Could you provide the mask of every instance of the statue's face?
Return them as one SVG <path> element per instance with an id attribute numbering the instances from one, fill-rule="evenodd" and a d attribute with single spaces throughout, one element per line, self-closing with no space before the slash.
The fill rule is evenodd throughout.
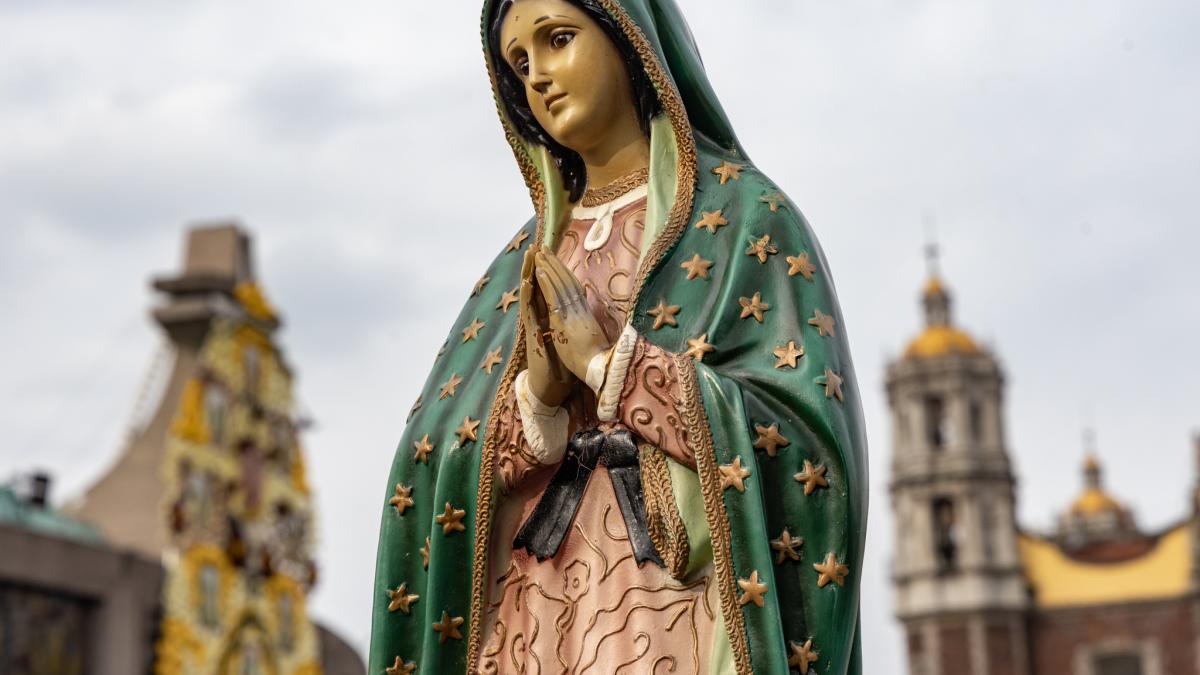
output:
<path id="1" fill-rule="evenodd" d="M 561 145 L 581 153 L 598 146 L 609 132 L 620 124 L 636 123 L 636 109 L 633 103 L 630 81 L 619 52 L 601 27 L 579 8 L 564 0 L 517 0 L 505 16 L 501 29 L 500 47 L 502 56 L 524 84 L 529 106 L 538 122 Z"/>

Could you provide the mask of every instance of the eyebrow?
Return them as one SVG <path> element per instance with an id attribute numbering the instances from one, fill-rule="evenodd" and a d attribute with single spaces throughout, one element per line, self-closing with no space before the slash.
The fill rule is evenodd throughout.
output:
<path id="1" fill-rule="evenodd" d="M 533 25 L 537 25 L 552 18 L 552 15 L 545 15 L 535 20 Z M 519 38 L 515 37 L 504 47 L 506 53 Z M 553 15 L 553 16 L 566 19 L 570 20 L 570 17 L 563 15 Z"/>

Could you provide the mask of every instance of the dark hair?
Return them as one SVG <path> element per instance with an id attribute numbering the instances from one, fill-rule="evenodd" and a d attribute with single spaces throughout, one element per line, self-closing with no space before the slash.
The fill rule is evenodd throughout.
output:
<path id="1" fill-rule="evenodd" d="M 570 191 L 570 201 L 578 201 L 582 196 L 587 183 L 586 168 L 580 155 L 553 139 L 535 118 L 528 102 L 523 82 L 503 57 L 500 48 L 501 23 L 516 0 L 500 0 L 495 7 L 488 35 L 488 45 L 494 65 L 501 104 L 519 136 L 528 141 L 546 146 L 563 176 L 565 187 Z M 631 84 L 634 104 L 642 132 L 649 137 L 651 120 L 662 111 L 662 105 L 645 69 L 643 62 L 619 24 L 604 8 L 598 0 L 565 0 L 581 9 L 601 27 L 616 47 L 623 60 Z"/>

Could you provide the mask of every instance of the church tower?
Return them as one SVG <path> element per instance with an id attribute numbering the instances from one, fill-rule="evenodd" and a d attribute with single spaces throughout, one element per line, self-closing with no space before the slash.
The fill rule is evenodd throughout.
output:
<path id="1" fill-rule="evenodd" d="M 936 248 L 930 247 L 930 275 L 921 297 L 926 327 L 886 369 L 886 388 L 892 420 L 893 446 L 890 489 L 896 530 L 892 567 L 896 614 L 905 627 L 909 672 L 913 675 L 1030 675 L 1026 617 L 1030 596 L 1021 570 L 1014 502 L 1014 478 L 1005 441 L 1002 409 L 1004 377 L 995 357 L 954 324 L 952 299 L 936 268 Z"/>
<path id="2" fill-rule="evenodd" d="M 322 675 L 321 635 L 305 611 L 316 578 L 313 502 L 300 440 L 303 422 L 297 415 L 293 395 L 293 372 L 276 338 L 282 320 L 266 297 L 255 275 L 249 235 L 233 224 L 218 224 L 189 231 L 182 274 L 153 282 L 163 298 L 152 314 L 167 336 L 173 363 L 155 414 L 135 433 L 111 469 L 90 488 L 77 507 L 79 515 L 94 523 L 112 544 L 163 563 L 160 618 L 153 675 Z"/>

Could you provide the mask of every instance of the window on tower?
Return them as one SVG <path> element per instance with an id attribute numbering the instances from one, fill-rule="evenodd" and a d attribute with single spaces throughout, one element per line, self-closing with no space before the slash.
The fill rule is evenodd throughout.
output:
<path id="1" fill-rule="evenodd" d="M 1094 671 L 1096 675 L 1143 675 L 1142 659 L 1137 653 L 1124 653 L 1122 654 L 1109 654 L 1097 656 L 1094 661 Z"/>
<path id="2" fill-rule="evenodd" d="M 926 439 L 931 449 L 938 451 L 944 449 L 947 439 L 946 419 L 944 402 L 940 396 L 930 396 L 925 399 L 925 419 Z"/>
<path id="3" fill-rule="evenodd" d="M 969 408 L 969 421 L 971 437 L 974 443 L 981 443 L 983 440 L 983 420 L 982 409 L 978 401 L 971 401 Z"/>
<path id="4" fill-rule="evenodd" d="M 935 558 L 937 565 L 937 571 L 942 574 L 951 573 L 957 569 L 957 560 L 958 537 L 954 505 L 952 499 L 941 497 L 934 500 L 932 507 L 932 514 L 934 525 L 934 538 Z"/>

